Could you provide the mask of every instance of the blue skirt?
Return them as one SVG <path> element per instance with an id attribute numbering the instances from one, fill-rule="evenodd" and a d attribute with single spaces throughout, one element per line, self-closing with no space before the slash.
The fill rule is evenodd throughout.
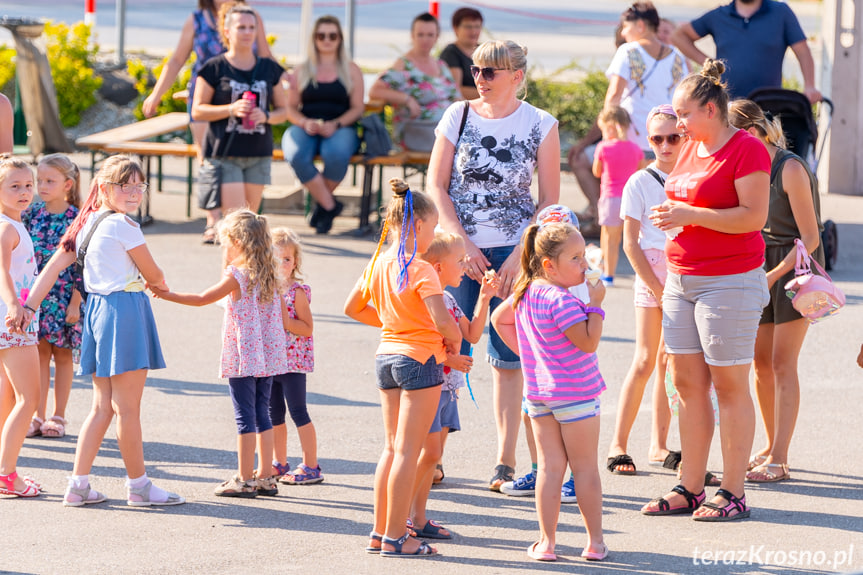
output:
<path id="1" fill-rule="evenodd" d="M 162 354 L 155 322 L 146 292 L 115 292 L 108 295 L 88 294 L 83 327 L 80 364 L 78 375 L 94 375 L 98 377 L 109 377 L 131 371 L 143 369 L 159 369 L 167 367 Z"/>

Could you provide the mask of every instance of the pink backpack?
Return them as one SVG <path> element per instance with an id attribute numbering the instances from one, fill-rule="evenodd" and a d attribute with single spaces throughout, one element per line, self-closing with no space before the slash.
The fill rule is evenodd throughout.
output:
<path id="1" fill-rule="evenodd" d="M 836 313 L 845 305 L 846 299 L 844 294 L 832 281 L 830 277 L 818 262 L 810 258 L 803 243 L 800 239 L 795 239 L 797 254 L 795 268 L 796 277 L 785 285 L 786 294 L 792 299 L 792 306 L 811 323 L 818 321 Z M 814 264 L 821 275 L 814 274 L 810 267 L 810 262 Z"/>

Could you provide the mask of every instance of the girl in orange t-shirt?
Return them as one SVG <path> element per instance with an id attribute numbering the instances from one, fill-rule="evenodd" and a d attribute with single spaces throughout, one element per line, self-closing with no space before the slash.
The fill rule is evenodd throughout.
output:
<path id="1" fill-rule="evenodd" d="M 377 252 L 345 302 L 345 314 L 360 322 L 381 328 L 381 342 L 376 353 L 376 372 L 384 418 L 385 446 L 376 470 L 374 488 L 374 526 L 366 551 L 384 556 L 429 556 L 436 553 L 435 549 L 413 537 L 404 522 L 409 515 L 419 455 L 437 410 L 442 382 L 442 364 L 448 353 L 458 354 L 462 337 L 459 327 L 446 308 L 438 275 L 431 265 L 415 256 L 427 250 L 433 239 L 438 219 L 437 208 L 426 194 L 411 191 L 402 180 L 392 179 L 393 192 Z M 378 258 L 381 246 L 390 228 L 398 240 Z"/>

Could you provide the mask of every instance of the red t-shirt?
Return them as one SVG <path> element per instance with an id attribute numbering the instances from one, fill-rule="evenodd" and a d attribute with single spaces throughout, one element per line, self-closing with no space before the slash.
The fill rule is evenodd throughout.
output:
<path id="1" fill-rule="evenodd" d="M 666 194 L 669 199 L 681 201 L 693 206 L 717 209 L 725 209 L 739 206 L 739 201 L 734 181 L 757 171 L 770 172 L 770 157 L 764 145 L 757 138 L 740 129 L 718 152 L 704 159 L 697 156 L 698 142 L 688 141 L 683 146 L 676 166 L 666 181 Z M 666 241 L 666 251 L 669 271 L 681 275 L 711 276 L 744 273 L 763 265 L 765 246 L 760 230 L 738 234 L 729 234 L 694 225 L 684 227 L 675 239 Z"/>

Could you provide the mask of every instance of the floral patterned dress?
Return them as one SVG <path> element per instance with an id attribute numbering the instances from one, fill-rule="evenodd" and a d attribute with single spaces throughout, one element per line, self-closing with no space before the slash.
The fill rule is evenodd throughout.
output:
<path id="1" fill-rule="evenodd" d="M 80 319 L 74 324 L 66 324 L 67 309 L 74 291 L 74 266 L 69 266 L 61 272 L 55 284 L 40 306 L 39 337 L 56 346 L 73 350 L 73 359 L 77 362 L 81 341 L 83 310 L 81 305 Z M 32 205 L 22 213 L 21 218 L 32 239 L 37 267 L 40 273 L 55 251 L 65 231 L 78 214 L 78 208 L 70 204 L 65 212 L 54 214 L 48 211 L 44 203 L 40 201 Z"/>
<path id="2" fill-rule="evenodd" d="M 448 66 L 441 59 L 437 62 L 441 73 L 437 76 L 430 76 L 419 69 L 408 58 L 402 58 L 404 70 L 389 69 L 380 77 L 391 88 L 413 97 L 419 104 L 421 108 L 421 114 L 415 120 L 439 121 L 449 105 L 461 98 L 459 90 L 455 83 Z M 394 109 L 393 119 L 395 140 L 400 143 L 402 139 L 403 124 L 411 119 L 408 108 L 404 106 L 400 106 Z"/>
<path id="3" fill-rule="evenodd" d="M 313 338 L 309 336 L 298 336 L 286 330 L 286 336 L 288 367 L 287 373 L 311 373 L 314 369 L 314 353 Z M 296 319 L 295 302 L 297 290 L 303 290 L 309 302 L 311 302 L 311 291 L 308 285 L 296 282 L 287 289 L 283 296 L 291 319 Z"/>
<path id="4" fill-rule="evenodd" d="M 220 378 L 241 377 L 254 377 L 259 378 L 288 373 L 287 359 L 284 344 L 284 330 L 278 293 L 269 303 L 260 303 L 258 285 L 250 285 L 248 271 L 229 264 L 224 273 L 235 278 L 240 286 L 241 297 L 236 300 L 228 296 L 224 319 Z"/>

